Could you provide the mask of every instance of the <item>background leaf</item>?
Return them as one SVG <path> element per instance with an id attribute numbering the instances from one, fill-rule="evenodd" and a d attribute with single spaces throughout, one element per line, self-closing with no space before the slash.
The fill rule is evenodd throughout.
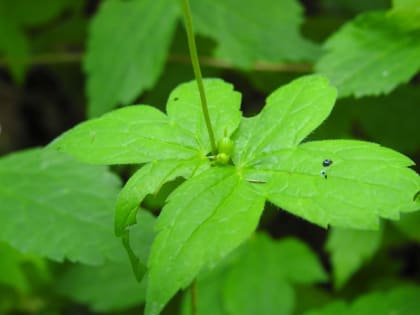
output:
<path id="1" fill-rule="evenodd" d="M 330 258 L 333 268 L 334 282 L 335 288 L 341 288 L 355 272 L 357 272 L 376 252 L 379 248 L 382 237 L 382 231 L 370 231 L 350 229 L 332 228 L 329 233 L 326 248 L 330 254 Z"/>
<path id="2" fill-rule="evenodd" d="M 62 295 L 66 296 L 77 302 L 89 305 L 92 310 L 96 312 L 109 312 L 123 310 L 143 303 L 145 298 L 146 281 L 145 279 L 139 284 L 134 277 L 127 259 L 119 263 L 113 262 L 107 262 L 103 265 L 99 266 L 75 265 L 71 266 L 58 280 L 58 292 Z"/>
<path id="3" fill-rule="evenodd" d="M 416 286 L 402 286 L 393 289 L 387 292 L 373 292 L 360 297 L 345 309 L 344 304 L 339 302 L 334 302 L 318 310 L 310 311 L 304 314 L 307 315 L 328 315 L 332 314 L 353 315 L 366 315 L 374 313 L 377 314 L 395 314 L 414 315 L 418 314 L 420 303 L 418 297 L 420 293 L 420 288 Z M 331 312 L 335 309 L 335 313 Z"/>
<path id="4" fill-rule="evenodd" d="M 257 2 L 249 0 L 239 2 L 235 0 L 202 0 L 200 1 L 191 1 L 191 5 L 194 19 L 195 28 L 198 33 L 215 39 L 219 43 L 214 55 L 225 59 L 243 69 L 250 69 L 256 61 L 264 61 L 275 62 L 287 60 L 291 61 L 314 60 L 319 53 L 318 47 L 302 37 L 299 33 L 299 27 L 303 20 L 302 9 L 296 0 L 284 0 L 280 2 L 275 0 L 264 0 Z"/>
<path id="5" fill-rule="evenodd" d="M 59 261 L 66 258 L 72 261 L 78 261 L 89 264 L 99 264 L 108 259 L 117 261 L 121 255 L 122 249 L 113 234 L 112 229 L 113 208 L 121 182 L 105 168 L 81 164 L 59 153 L 47 150 L 34 149 L 5 156 L 0 159 L 0 197 L 2 201 L 0 208 L 0 238 L 25 253 L 28 252 Z"/>
<path id="6" fill-rule="evenodd" d="M 243 246 L 235 264 L 227 274 L 224 283 L 223 297 L 227 313 L 232 315 L 271 314 L 292 314 L 295 302 L 295 295 L 291 284 L 298 283 L 309 284 L 326 280 L 326 275 L 316 257 L 306 245 L 292 238 L 279 241 L 275 241 L 264 234 L 258 234 Z"/>
<path id="7" fill-rule="evenodd" d="M 232 167 L 214 167 L 187 181 L 177 188 L 171 195 L 158 220 L 157 225 L 158 234 L 154 243 L 149 261 L 149 281 L 146 302 L 146 315 L 158 314 L 173 295 L 180 289 L 188 286 L 202 268 L 206 266 L 214 266 L 227 254 L 248 237 L 256 227 L 264 204 L 264 199 L 256 193 L 249 184 L 241 180 Z"/>
<path id="8" fill-rule="evenodd" d="M 418 56 L 420 52 L 420 28 L 407 29 L 399 17 L 388 12 L 375 12 L 360 15 L 355 20 L 348 23 L 337 32 L 332 35 L 325 45 L 327 52 L 316 64 L 316 71 L 327 75 L 338 88 L 340 97 L 351 95 L 358 97 L 366 95 L 377 95 L 390 92 L 399 84 L 406 83 L 420 69 L 420 60 Z M 406 19 L 415 21 L 416 15 L 406 15 Z"/>
<path id="9" fill-rule="evenodd" d="M 87 90 L 89 102 L 88 112 L 91 117 L 107 112 L 119 103 L 126 104 L 131 102 L 143 91 L 153 86 L 162 70 L 169 46 L 170 40 L 173 34 L 178 14 L 178 7 L 176 2 L 171 0 L 158 0 L 124 1 L 111 0 L 104 3 L 91 25 L 86 57 L 84 61 L 84 68 L 88 75 Z"/>

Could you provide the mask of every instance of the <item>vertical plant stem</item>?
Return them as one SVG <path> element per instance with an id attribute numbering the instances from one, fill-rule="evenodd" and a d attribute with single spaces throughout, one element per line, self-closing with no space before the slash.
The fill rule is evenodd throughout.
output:
<path id="1" fill-rule="evenodd" d="M 191 285 L 191 314 L 193 315 L 197 315 L 197 287 L 196 280 L 193 280 L 192 284 Z"/>
<path id="2" fill-rule="evenodd" d="M 214 134 L 211 123 L 203 82 L 198 58 L 197 51 L 193 29 L 192 22 L 191 12 L 189 2 L 189 0 L 183 0 L 183 9 L 186 29 L 187 33 L 188 43 L 190 54 L 192 64 L 200 95 L 202 109 L 206 125 L 208 132 L 213 154 L 217 154 L 217 149 Z"/>

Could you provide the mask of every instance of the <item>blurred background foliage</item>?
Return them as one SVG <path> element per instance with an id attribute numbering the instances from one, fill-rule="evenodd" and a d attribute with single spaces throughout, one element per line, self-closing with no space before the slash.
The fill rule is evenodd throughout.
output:
<path id="1" fill-rule="evenodd" d="M 79 122 L 127 104 L 144 103 L 163 109 L 170 91 L 180 83 L 193 79 L 179 7 L 174 0 L 13 0 L 0 0 L 0 155 L 0 186 L 25 190 L 29 194 L 46 194 L 59 184 L 74 193 L 67 200 L 55 199 L 54 207 L 61 210 L 60 203 L 82 208 L 81 203 L 71 204 L 78 197 L 76 185 L 83 178 L 87 192 L 103 191 L 105 203 L 93 202 L 85 196 L 93 216 L 110 229 L 100 234 L 86 234 L 66 242 L 69 252 L 57 253 L 49 239 L 56 240 L 63 226 L 47 229 L 48 223 L 56 225 L 55 219 L 37 218 L 38 208 L 22 208 L 27 212 L 13 216 L 12 202 L 5 197 L 5 189 L 0 194 L 0 277 L 0 314 L 139 314 L 143 307 L 145 283 L 135 283 L 126 257 L 112 243 L 112 201 L 118 192 L 119 180 L 113 175 L 47 154 L 21 150 L 44 145 Z M 420 2 L 416 0 L 335 1 L 331 0 L 191 0 L 203 75 L 207 77 L 220 77 L 230 82 L 243 94 L 242 109 L 247 116 L 260 111 L 269 92 L 297 77 L 314 71 L 326 74 L 338 88 L 340 97 L 332 114 L 322 126 L 310 136 L 314 139 L 347 138 L 374 141 L 408 155 L 416 162 L 418 172 L 420 161 L 420 24 Z M 381 231 L 365 231 L 334 229 L 324 230 L 268 205 L 257 234 L 214 270 L 204 271 L 198 280 L 198 314 L 363 314 L 382 305 L 386 295 L 388 308 L 402 310 L 402 314 L 418 314 L 420 307 L 412 297 L 418 294 L 420 279 L 420 213 L 405 215 L 397 222 L 383 222 Z M 136 240 L 140 251 L 146 251 L 153 237 L 154 216 L 142 211 L 143 216 Z M 159 211 L 168 193 L 179 184 L 178 180 L 165 185 L 158 195 L 148 197 L 143 206 L 150 211 Z M 189 291 L 174 298 L 165 310 L 165 314 L 190 314 Z M 106 244 L 106 253 L 70 252 L 75 244 L 97 246 L 89 237 Z M 112 169 L 124 182 L 134 168 L 120 167 Z M 56 160 L 56 167 L 50 167 L 47 174 L 42 173 L 45 160 Z M 61 170 L 67 166 L 79 171 L 64 176 Z M 19 230 L 19 237 L 10 236 L 11 225 Z M 19 156 L 5 156 L 13 151 L 21 151 Z M 40 183 L 47 191 L 35 189 Z M 42 236 L 41 248 L 35 241 Z M 74 238 L 70 229 L 65 237 Z M 93 227 L 85 222 L 87 232 Z M 32 178 L 35 169 L 40 171 Z"/>

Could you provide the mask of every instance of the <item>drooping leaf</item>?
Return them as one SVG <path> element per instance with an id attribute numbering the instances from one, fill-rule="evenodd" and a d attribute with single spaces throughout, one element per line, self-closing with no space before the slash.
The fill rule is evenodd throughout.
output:
<path id="1" fill-rule="evenodd" d="M 410 9 L 403 19 L 392 11 L 384 12 L 365 13 L 348 23 L 337 32 L 326 42 L 325 46 L 328 52 L 320 59 L 316 65 L 317 72 L 327 75 L 338 88 L 340 97 L 354 95 L 358 97 L 366 95 L 377 95 L 390 92 L 398 85 L 406 82 L 420 70 L 420 43 L 419 39 L 420 33 L 420 25 L 415 27 L 407 26 L 405 21 L 413 22 L 418 21 L 417 16 Z"/>
<path id="2" fill-rule="evenodd" d="M 207 166 L 206 160 L 175 160 L 157 161 L 149 163 L 138 170 L 129 180 L 123 188 L 119 195 L 115 212 L 115 232 L 117 236 L 121 236 L 126 229 L 137 222 L 136 217 L 139 206 L 145 197 L 149 194 L 156 194 L 160 189 L 164 183 L 172 180 L 178 177 L 188 178 L 201 167 Z"/>
<path id="3" fill-rule="evenodd" d="M 118 179 L 103 167 L 89 166 L 75 161 L 55 151 L 35 149 L 4 156 L 0 160 L 0 238 L 23 252 L 29 252 L 55 260 L 61 261 L 66 258 L 72 261 L 78 261 L 89 264 L 98 264 L 107 259 L 117 260 L 121 257 L 122 249 L 112 231 L 113 210 L 120 184 Z"/>
<path id="4" fill-rule="evenodd" d="M 170 95 L 167 104 L 167 110 L 169 118 L 176 123 L 191 132 L 197 140 L 204 155 L 211 150 L 208 133 L 203 116 L 200 98 L 197 87 L 197 83 L 194 81 L 179 85 Z M 233 90 L 233 86 L 219 79 L 205 79 L 205 89 L 209 113 L 216 140 L 217 141 L 225 135 L 230 136 L 238 126 L 241 118 L 240 106 L 241 98 L 241 94 Z"/>
<path id="5" fill-rule="evenodd" d="M 178 6 L 176 1 L 164 0 L 122 1 L 113 0 L 104 2 L 91 25 L 87 51 L 84 63 L 84 68 L 88 75 L 87 90 L 89 102 L 89 116 L 95 116 L 107 112 L 119 103 L 126 104 L 133 101 L 141 92 L 153 86 L 162 70 L 172 34 L 174 30 L 178 14 Z"/>
<path id="6" fill-rule="evenodd" d="M 330 257 L 333 268 L 334 284 L 336 288 L 341 288 L 356 271 L 375 254 L 379 247 L 382 237 L 381 231 L 373 231 L 349 229 L 334 228 L 330 230 L 326 247 L 330 254 Z"/>
<path id="7" fill-rule="evenodd" d="M 157 222 L 158 234 L 153 245 L 149 262 L 149 280 L 146 299 L 146 315 L 157 315 L 173 295 L 180 289 L 189 285 L 202 267 L 215 265 L 220 259 L 236 247 L 251 234 L 256 227 L 264 204 L 264 198 L 256 193 L 252 186 L 241 179 L 233 167 L 214 167 L 189 180 L 184 183 L 172 193 Z"/>
<path id="8" fill-rule="evenodd" d="M 268 314 L 292 314 L 295 302 L 295 295 L 291 283 L 304 283 L 308 284 L 326 280 L 326 275 L 316 257 L 304 244 L 294 239 L 287 239 L 279 241 L 274 241 L 264 234 L 258 234 L 241 249 L 241 254 L 237 259 L 237 263 L 232 265 L 226 276 L 223 293 L 224 304 L 228 314 L 235 315 Z"/>
<path id="9" fill-rule="evenodd" d="M 52 147 L 70 154 L 80 159 L 91 163 L 102 164 L 129 164 L 142 163 L 156 160 L 179 159 L 189 159 L 198 155 L 197 143 L 190 133 L 170 121 L 165 114 L 149 106 L 141 105 L 139 106 L 131 106 L 116 110 L 101 117 L 81 123 L 58 138 L 52 143 Z"/>
<path id="10" fill-rule="evenodd" d="M 346 305 L 342 302 L 334 302 L 320 309 L 307 312 L 304 315 L 330 315 L 334 314 L 347 315 L 359 315 L 382 314 L 394 314 L 417 315 L 420 308 L 420 301 L 418 297 L 420 296 L 420 288 L 417 286 L 402 286 L 393 289 L 387 292 L 375 292 L 369 293 L 360 297 L 350 305 Z"/>
<path id="11" fill-rule="evenodd" d="M 270 0 L 257 1 L 249 0 L 239 2 L 235 0 L 204 0 L 200 1 L 191 1 L 195 27 L 198 33 L 216 39 L 218 46 L 215 55 L 224 58 L 243 69 L 249 69 L 257 61 L 267 61 L 271 62 L 313 60 L 319 53 L 319 49 L 314 44 L 303 38 L 299 33 L 299 27 L 303 20 L 302 9 L 298 2 L 293 0 L 282 1 Z"/>
<path id="12" fill-rule="evenodd" d="M 282 208 L 311 222 L 324 227 L 330 224 L 337 227 L 365 229 L 377 229 L 380 217 L 390 219 L 398 219 L 400 212 L 411 212 L 419 209 L 413 200 L 413 196 L 420 187 L 420 177 L 412 170 L 406 167 L 414 164 L 410 159 L 396 152 L 373 143 L 351 140 L 328 140 L 304 143 L 293 149 L 283 149 L 259 158 L 247 172 L 246 179 L 268 182 L 266 188 L 268 200 Z M 324 167 L 322 163 L 326 159 L 331 159 L 334 163 L 328 167 Z M 325 176 L 320 172 L 325 171 Z"/>
<path id="13" fill-rule="evenodd" d="M 297 79 L 273 92 L 267 99 L 266 105 L 260 114 L 248 119 L 243 119 L 239 128 L 234 138 L 235 140 L 234 160 L 235 164 L 241 167 L 248 165 L 259 156 L 282 149 L 295 147 L 326 118 L 331 111 L 333 107 L 336 95 L 335 89 L 329 85 L 328 81 L 324 77 L 317 75 L 312 76 L 307 76 Z"/>

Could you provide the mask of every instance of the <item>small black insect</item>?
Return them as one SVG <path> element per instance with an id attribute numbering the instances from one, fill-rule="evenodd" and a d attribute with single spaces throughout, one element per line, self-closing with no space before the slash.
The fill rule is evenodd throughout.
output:
<path id="1" fill-rule="evenodd" d="M 325 170 L 321 170 L 320 173 L 320 175 L 324 177 L 326 180 L 327 178 L 327 172 Z"/>
<path id="2" fill-rule="evenodd" d="M 326 167 L 330 166 L 333 162 L 333 161 L 329 159 L 325 159 L 322 163 L 323 166 Z"/>

